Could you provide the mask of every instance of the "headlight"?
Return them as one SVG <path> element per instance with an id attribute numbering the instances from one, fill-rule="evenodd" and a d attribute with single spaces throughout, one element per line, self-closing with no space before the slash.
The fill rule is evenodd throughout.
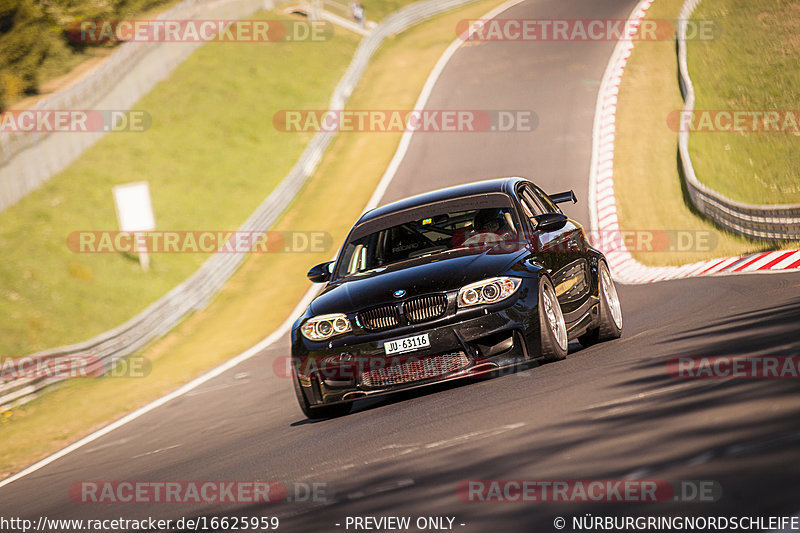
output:
<path id="1" fill-rule="evenodd" d="M 308 339 L 314 341 L 322 341 L 334 336 L 348 332 L 352 330 L 349 319 L 344 314 L 338 313 L 337 314 L 321 315 L 307 320 L 301 327 L 302 334 Z"/>
<path id="2" fill-rule="evenodd" d="M 483 280 L 463 287 L 459 290 L 458 299 L 458 306 L 463 307 L 493 303 L 506 299 L 516 291 L 521 282 L 519 278 L 501 277 Z"/>

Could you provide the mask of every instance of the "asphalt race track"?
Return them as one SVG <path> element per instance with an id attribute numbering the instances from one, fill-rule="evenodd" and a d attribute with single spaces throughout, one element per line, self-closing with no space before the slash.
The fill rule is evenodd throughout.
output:
<path id="1" fill-rule="evenodd" d="M 568 359 L 485 380 L 440 386 L 380 400 L 363 400 L 350 416 L 310 423 L 296 405 L 290 380 L 275 373 L 273 363 L 290 352 L 287 338 L 218 378 L 0 490 L 0 515 L 30 518 L 172 518 L 228 515 L 281 517 L 280 531 L 344 531 L 347 516 L 428 516 L 452 516 L 457 531 L 555 531 L 554 519 L 578 516 L 690 515 L 695 516 L 794 515 L 800 511 L 800 398 L 797 380 L 678 379 L 667 373 L 667 359 L 677 356 L 752 355 L 800 355 L 800 274 L 765 274 L 691 279 L 619 288 L 625 319 L 623 339 L 585 349 L 573 343 Z M 484 177 L 525 174 L 551 193 L 574 188 L 580 201 L 565 211 L 588 226 L 587 189 L 593 115 L 598 86 L 614 44 L 610 42 L 476 43 L 461 48 L 446 67 L 427 104 L 430 109 L 529 109 L 538 113 L 539 125 L 533 133 L 418 133 L 383 201 Z M 462 501 L 456 491 L 461 481 L 479 479 L 586 480 L 596 479 L 703 480 L 717 488 L 716 502 L 613 503 L 507 503 Z M 275 504 L 128 503 L 124 504 L 74 503 L 68 490 L 75 482 L 90 481 L 272 480 L 284 483 L 294 500 Z M 627 18 L 634 1 L 532 0 L 510 9 L 501 18 Z M 316 501 L 303 501 L 304 490 L 316 483 Z"/>

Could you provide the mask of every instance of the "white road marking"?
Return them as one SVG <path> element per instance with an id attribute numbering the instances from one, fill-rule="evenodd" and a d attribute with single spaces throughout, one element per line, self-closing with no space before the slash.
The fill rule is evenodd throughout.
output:
<path id="1" fill-rule="evenodd" d="M 698 386 L 693 380 L 688 380 L 684 383 L 674 385 L 632 395 L 608 401 L 596 403 L 589 406 L 584 410 L 592 410 L 600 408 L 617 406 L 655 397 L 686 389 L 692 388 L 697 392 L 704 391 L 721 385 L 730 380 L 724 379 L 720 379 L 703 386 Z"/>
<path id="2" fill-rule="evenodd" d="M 662 470 L 673 468 L 679 468 L 683 466 L 694 466 L 706 463 L 717 457 L 733 457 L 746 454 L 752 454 L 775 446 L 784 444 L 788 445 L 796 441 L 800 440 L 800 431 L 792 433 L 775 438 L 764 440 L 757 440 L 745 441 L 725 446 L 721 448 L 710 449 L 702 452 L 687 460 L 680 460 L 668 461 L 655 467 L 645 467 L 637 469 L 624 476 L 625 479 L 641 479 L 645 476 L 651 474 L 657 470 Z"/>
<path id="3" fill-rule="evenodd" d="M 106 448 L 124 444 L 128 442 L 131 439 L 125 438 L 119 439 L 97 446 L 90 448 L 84 449 L 82 453 L 90 454 L 95 452 Z"/>
<path id="4" fill-rule="evenodd" d="M 410 478 L 406 478 L 374 487 L 370 487 L 362 490 L 347 494 L 347 499 L 352 500 L 361 499 L 365 497 L 379 494 L 394 490 L 400 489 L 414 485 L 414 480 Z"/>
<path id="5" fill-rule="evenodd" d="M 380 463 L 384 463 L 398 457 L 410 454 L 423 449 L 427 450 L 444 449 L 455 446 L 465 442 L 472 442 L 501 434 L 525 426 L 525 423 L 518 423 L 508 424 L 495 428 L 472 432 L 430 443 L 404 444 L 385 446 L 381 450 L 394 449 L 401 449 L 401 451 L 391 454 L 385 456 L 381 456 L 364 462 L 365 465 Z"/>
<path id="6" fill-rule="evenodd" d="M 148 452 L 136 455 L 130 459 L 135 459 L 152 455 L 180 447 L 182 444 L 177 444 L 163 448 L 158 449 Z"/>
<path id="7" fill-rule="evenodd" d="M 211 370 L 172 392 L 134 411 L 112 423 L 84 437 L 72 444 L 5 479 L 0 482 L 0 488 L 33 473 L 67 455 L 160 407 L 174 399 L 184 395 L 212 379 L 222 374 L 254 356 L 286 334 L 294 321 L 296 316 L 300 315 L 317 293 L 317 287 L 312 286 L 306 293 L 287 319 L 272 333 L 260 342 L 219 366 Z"/>
<path id="8" fill-rule="evenodd" d="M 441 449 L 454 446 L 466 441 L 472 441 L 486 438 L 504 433 L 524 426 L 526 424 L 521 422 L 520 423 L 508 424 L 495 429 L 472 432 L 448 439 L 424 445 L 425 449 L 439 448 Z"/>
<path id="9" fill-rule="evenodd" d="M 702 453 L 691 459 L 686 463 L 691 466 L 695 466 L 709 462 L 714 456 L 713 452 L 709 451 Z"/>
<path id="10" fill-rule="evenodd" d="M 0 481 L 0 488 L 35 472 L 69 454 L 160 407 L 174 399 L 182 396 L 249 359 L 273 344 L 288 332 L 296 317 L 301 314 L 317 294 L 318 288 L 312 285 L 284 322 L 273 332 L 260 342 L 224 363 L 168 394 L 134 411 L 112 423 L 86 436 L 15 474 Z M 403 134 L 399 147 L 381 181 L 368 202 L 367 209 L 371 209 L 377 205 L 394 177 L 401 161 L 406 154 L 412 131 Z M 463 41 L 458 36 L 446 50 L 430 74 L 417 101 L 417 109 L 426 103 L 445 66 Z M 483 19 L 493 18 L 507 9 L 524 0 L 510 0 L 483 16 Z"/>
<path id="11" fill-rule="evenodd" d="M 755 452 L 770 448 L 776 445 L 794 442 L 800 439 L 800 432 L 796 432 L 767 440 L 744 442 L 731 445 L 725 448 L 725 455 L 730 456 L 736 456 Z"/>
<path id="12" fill-rule="evenodd" d="M 244 379 L 242 380 L 238 380 L 234 382 L 228 382 L 222 383 L 218 385 L 211 386 L 194 390 L 186 394 L 187 397 L 191 397 L 199 395 L 226 389 L 240 385 L 246 384 L 251 381 L 248 379 Z"/>
<path id="13" fill-rule="evenodd" d="M 652 470 L 648 468 L 640 468 L 633 471 L 626 475 L 622 476 L 624 480 L 625 479 L 632 480 L 636 480 L 641 479 L 650 474 Z"/>
<path id="14" fill-rule="evenodd" d="M 498 427 L 459 435 L 451 438 L 429 443 L 397 444 L 386 445 L 377 450 L 380 452 L 391 451 L 387 454 L 379 452 L 377 456 L 361 462 L 362 466 L 376 464 L 386 464 L 400 457 L 422 450 L 440 450 L 456 446 L 463 443 L 476 441 L 494 436 L 523 427 L 526 423 L 513 423 Z M 356 464 L 347 464 L 330 469 L 311 473 L 297 479 L 302 480 L 315 478 L 320 479 L 325 476 L 342 472 L 354 468 Z"/>

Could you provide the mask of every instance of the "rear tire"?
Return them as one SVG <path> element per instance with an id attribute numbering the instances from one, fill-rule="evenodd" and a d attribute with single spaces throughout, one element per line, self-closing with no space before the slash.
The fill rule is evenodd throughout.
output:
<path id="1" fill-rule="evenodd" d="M 294 388 L 298 403 L 304 415 L 309 419 L 316 420 L 318 419 L 333 418 L 346 415 L 352 410 L 352 402 L 341 403 L 321 406 L 310 406 L 306 399 L 296 374 L 293 370 L 292 375 Z"/>
<path id="2" fill-rule="evenodd" d="M 622 312 L 615 286 L 606 263 L 601 261 L 598 267 L 598 283 L 599 313 L 597 327 L 578 338 L 579 341 L 585 348 L 599 342 L 619 338 L 622 332 Z"/>
<path id="3" fill-rule="evenodd" d="M 540 353 L 545 360 L 556 361 L 566 359 L 569 341 L 563 314 L 552 284 L 548 278 L 543 276 L 540 280 L 539 287 L 539 299 L 538 310 L 541 342 Z"/>

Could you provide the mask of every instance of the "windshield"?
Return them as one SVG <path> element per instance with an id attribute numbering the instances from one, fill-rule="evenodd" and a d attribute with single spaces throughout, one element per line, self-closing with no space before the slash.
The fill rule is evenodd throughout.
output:
<path id="1" fill-rule="evenodd" d="M 396 263 L 467 248 L 483 249 L 515 235 L 517 226 L 513 209 L 508 204 L 495 206 L 435 213 L 419 218 L 410 218 L 387 227 L 377 228 L 386 224 L 375 223 L 376 231 L 361 230 L 345 245 L 338 267 L 337 278 L 367 272 Z M 410 215 L 419 215 L 425 211 L 414 210 Z M 507 196 L 505 201 L 496 201 L 489 204 L 508 203 Z"/>

